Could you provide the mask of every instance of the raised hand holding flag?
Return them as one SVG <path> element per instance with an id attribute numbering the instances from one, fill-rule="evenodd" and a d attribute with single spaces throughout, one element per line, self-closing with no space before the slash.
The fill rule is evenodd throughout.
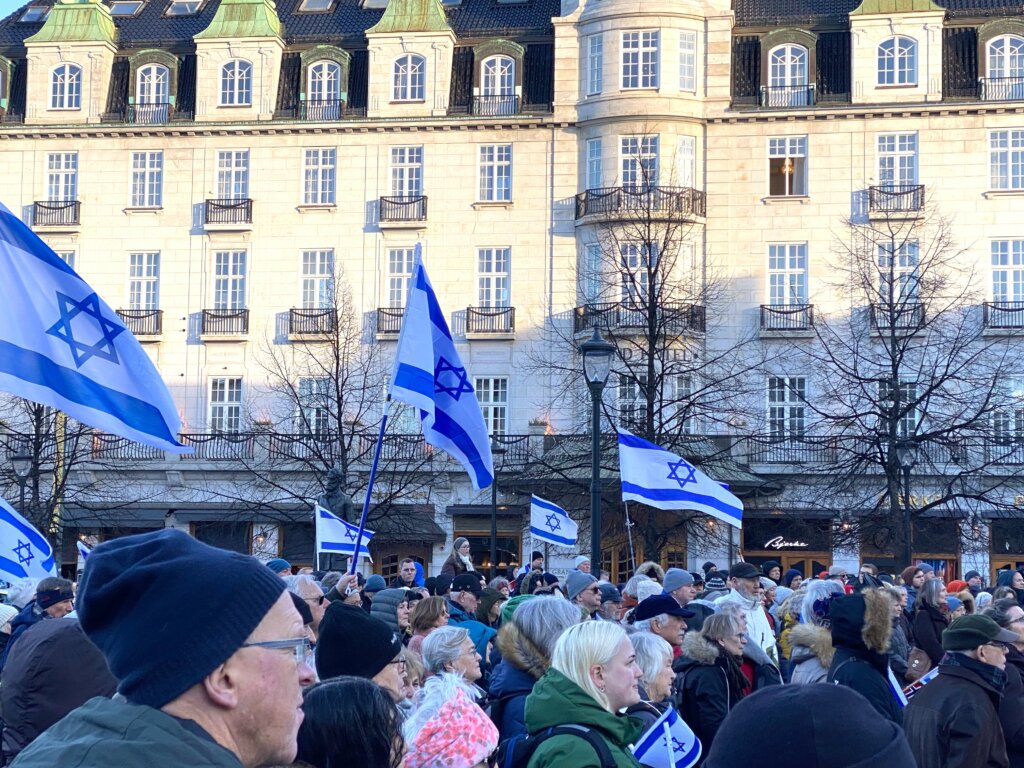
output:
<path id="1" fill-rule="evenodd" d="M 702 744 L 687 724 L 678 714 L 673 707 L 669 708 L 637 742 L 632 751 L 638 762 L 650 768 L 690 768 L 699 761 L 702 750 Z"/>
<path id="2" fill-rule="evenodd" d="M 375 533 L 364 528 L 360 538 L 359 527 L 346 522 L 316 503 L 314 512 L 317 556 L 321 553 L 346 555 L 351 556 L 355 554 L 357 540 L 359 541 L 358 552 L 358 557 L 365 557 L 372 560 L 367 544 Z"/>

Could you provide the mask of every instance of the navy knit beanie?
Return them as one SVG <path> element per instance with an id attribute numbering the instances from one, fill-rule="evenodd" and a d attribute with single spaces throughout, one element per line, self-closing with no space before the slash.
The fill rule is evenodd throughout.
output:
<path id="1" fill-rule="evenodd" d="M 254 558 L 205 545 L 176 529 L 165 530 L 116 539 L 97 546 L 88 558 L 78 593 L 78 613 L 81 627 L 106 658 L 111 671 L 120 681 L 119 690 L 130 702 L 160 708 L 202 680 L 237 651 L 285 591 L 284 581 Z"/>

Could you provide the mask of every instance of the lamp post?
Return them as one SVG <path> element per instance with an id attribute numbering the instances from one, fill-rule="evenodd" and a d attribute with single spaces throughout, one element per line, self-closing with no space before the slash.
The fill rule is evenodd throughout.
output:
<path id="1" fill-rule="evenodd" d="M 913 550 L 910 499 L 910 479 L 912 470 L 916 464 L 918 447 L 914 440 L 902 440 L 896 443 L 896 455 L 902 471 L 903 479 L 903 502 L 902 506 L 904 537 L 904 565 L 908 566 L 913 564 Z"/>
<path id="2" fill-rule="evenodd" d="M 27 517 L 25 509 L 25 494 L 27 481 L 32 472 L 32 466 L 33 460 L 31 455 L 20 451 L 13 455 L 11 460 L 14 473 L 19 485 L 19 507 L 18 512 L 23 516 Z"/>
<path id="3" fill-rule="evenodd" d="M 592 413 L 591 428 L 592 432 L 591 503 L 591 563 L 593 568 L 600 572 L 601 564 L 601 511 L 600 488 L 600 425 L 602 393 L 609 375 L 612 356 L 616 349 L 615 345 L 603 339 L 596 324 L 592 337 L 581 345 L 583 360 L 584 375 L 591 395 L 592 405 Z"/>
<path id="4" fill-rule="evenodd" d="M 491 519 L 490 542 L 490 579 L 497 577 L 497 483 L 497 467 L 493 457 L 504 455 L 505 451 L 504 447 L 497 439 L 492 437 L 491 444 L 492 463 L 494 474 L 491 486 Z"/>

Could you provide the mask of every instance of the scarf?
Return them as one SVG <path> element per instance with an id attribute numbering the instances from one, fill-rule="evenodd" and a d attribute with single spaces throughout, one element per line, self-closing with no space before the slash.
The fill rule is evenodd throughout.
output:
<path id="1" fill-rule="evenodd" d="M 947 652 L 939 666 L 946 666 L 959 667 L 971 671 L 980 677 L 1002 696 L 1007 682 L 1007 676 L 1004 670 L 971 658 L 961 653 L 955 652 Z"/>
<path id="2" fill-rule="evenodd" d="M 459 554 L 458 556 L 465 566 L 468 571 L 475 571 L 471 558 L 472 556 Z"/>

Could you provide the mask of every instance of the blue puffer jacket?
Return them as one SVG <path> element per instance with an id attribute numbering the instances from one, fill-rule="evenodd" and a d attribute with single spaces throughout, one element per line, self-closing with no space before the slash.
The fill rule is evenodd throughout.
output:
<path id="1" fill-rule="evenodd" d="M 525 716 L 525 705 L 527 697 L 533 689 L 536 679 L 523 670 L 517 668 L 503 658 L 492 673 L 488 692 L 491 699 L 491 718 L 499 730 L 499 739 L 503 741 L 515 735 L 526 733 Z"/>

